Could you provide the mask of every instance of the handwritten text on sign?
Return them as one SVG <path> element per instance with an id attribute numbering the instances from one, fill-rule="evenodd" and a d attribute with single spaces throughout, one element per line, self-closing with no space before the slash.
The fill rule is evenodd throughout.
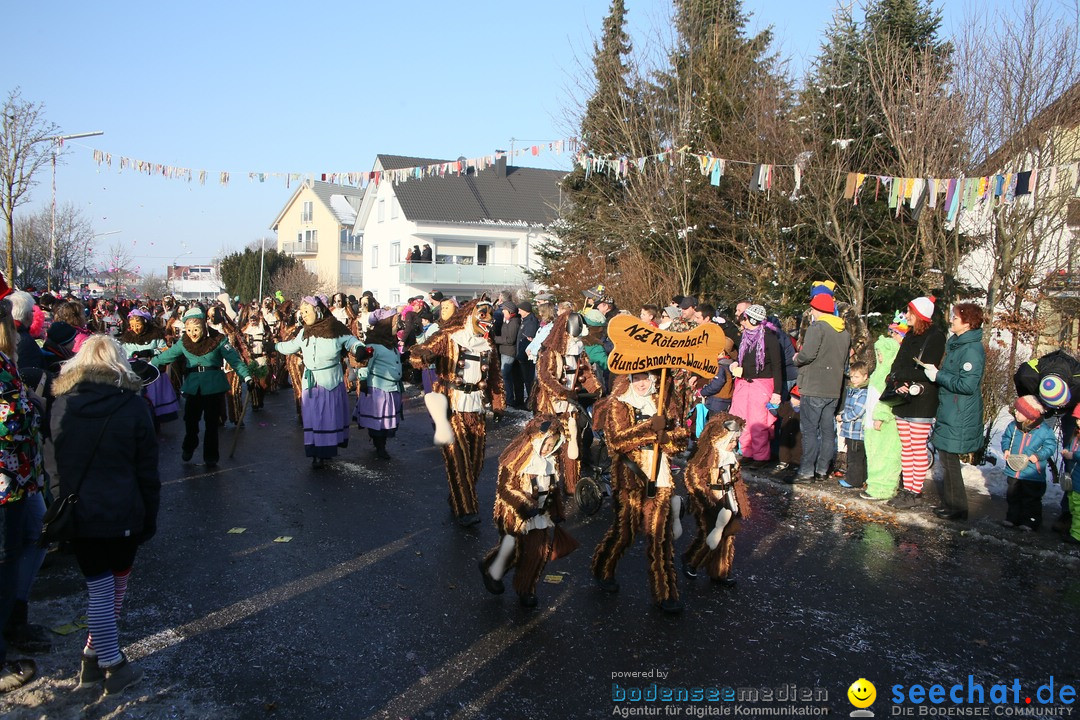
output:
<path id="1" fill-rule="evenodd" d="M 630 315 L 617 315 L 609 322 L 608 335 L 615 347 L 607 359 L 609 371 L 618 374 L 627 374 L 664 368 L 683 369 L 710 378 L 718 372 L 718 357 L 724 346 L 725 334 L 719 326 L 711 323 L 703 324 L 688 332 L 670 332 L 658 330 Z"/>

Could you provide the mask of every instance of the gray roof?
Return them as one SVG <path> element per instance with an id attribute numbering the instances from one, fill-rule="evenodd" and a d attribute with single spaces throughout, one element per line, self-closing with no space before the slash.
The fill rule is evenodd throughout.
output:
<path id="1" fill-rule="evenodd" d="M 324 205 L 336 215 L 340 223 L 351 226 L 355 220 L 355 213 L 360 207 L 364 194 L 364 189 L 324 182 L 316 180 L 312 182 L 312 189 Z M 330 199 L 334 195 L 342 195 L 355 212 L 352 217 L 343 217 L 334 206 Z"/>
<path id="2" fill-rule="evenodd" d="M 548 225 L 557 218 L 560 204 L 560 182 L 567 173 L 563 171 L 508 166 L 503 177 L 493 165 L 480 172 L 463 176 L 451 175 L 410 180 L 396 184 L 394 190 L 402 210 L 409 221 L 461 223 L 498 223 Z M 391 158 L 407 161 L 400 168 L 441 163 L 449 161 L 379 155 L 380 160 Z"/>
<path id="3" fill-rule="evenodd" d="M 444 163 L 450 161 L 441 159 L 385 154 L 378 154 L 376 160 L 377 167 L 386 170 L 400 169 Z"/>

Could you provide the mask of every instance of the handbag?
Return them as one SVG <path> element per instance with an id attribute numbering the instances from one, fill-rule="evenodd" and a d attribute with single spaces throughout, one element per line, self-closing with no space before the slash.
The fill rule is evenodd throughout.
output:
<path id="1" fill-rule="evenodd" d="M 909 402 L 912 398 L 917 396 L 922 393 L 902 393 L 898 392 L 898 388 L 903 386 L 904 383 L 900 382 L 894 373 L 890 372 L 886 377 L 883 389 L 879 397 L 879 401 L 894 408 L 901 406 Z M 929 338 L 925 338 L 917 358 L 913 361 L 917 364 L 921 365 L 922 357 L 925 351 Z"/>
<path id="2" fill-rule="evenodd" d="M 76 521 L 75 516 L 79 490 L 96 453 L 109 418 L 101 425 L 93 450 L 82 471 L 74 491 L 67 496 L 52 503 L 46 510 L 42 517 L 42 529 L 38 542 L 39 546 L 45 548 L 54 543 L 71 540 L 75 537 L 76 529 Z"/>

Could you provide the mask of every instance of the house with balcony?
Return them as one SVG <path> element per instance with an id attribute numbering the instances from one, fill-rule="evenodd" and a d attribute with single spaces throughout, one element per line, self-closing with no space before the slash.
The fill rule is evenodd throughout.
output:
<path id="1" fill-rule="evenodd" d="M 549 239 L 548 229 L 559 215 L 561 200 L 560 183 L 566 171 L 507 166 L 505 155 L 493 165 L 480 171 L 470 167 L 464 174 L 449 174 L 395 183 L 386 181 L 368 186 L 352 232 L 365 239 L 364 289 L 372 291 L 381 303 L 398 304 L 413 296 L 436 291 L 463 299 L 491 290 L 533 290 L 525 270 L 538 268 L 537 246 Z M 376 171 L 416 167 L 449 162 L 436 159 L 379 154 L 374 167 Z M 406 262 L 411 248 L 431 246 L 431 262 Z"/>
<path id="2" fill-rule="evenodd" d="M 359 296 L 363 286 L 363 260 L 362 235 L 354 230 L 358 211 L 364 196 L 363 189 L 318 181 L 305 181 L 294 193 L 270 227 L 277 233 L 277 250 L 297 258 L 309 270 L 319 277 L 328 292 L 340 291 Z"/>

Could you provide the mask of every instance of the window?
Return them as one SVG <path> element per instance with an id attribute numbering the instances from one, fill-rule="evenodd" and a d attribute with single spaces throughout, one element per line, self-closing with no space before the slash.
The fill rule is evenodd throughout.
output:
<path id="1" fill-rule="evenodd" d="M 350 232 L 348 228 L 342 228 L 340 232 L 341 252 L 361 252 L 361 240 L 362 236 L 359 237 Z"/>
<path id="2" fill-rule="evenodd" d="M 313 201 L 305 201 L 303 204 L 302 215 L 301 219 L 303 223 L 311 223 L 313 220 Z"/>
<path id="3" fill-rule="evenodd" d="M 304 243 L 310 250 L 312 246 L 317 245 L 317 230 L 308 230 L 304 232 Z"/>
<path id="4" fill-rule="evenodd" d="M 302 244 L 304 239 L 303 237 L 303 233 L 302 231 L 298 231 L 297 236 L 297 245 L 298 245 Z"/>
<path id="5" fill-rule="evenodd" d="M 396 306 L 401 303 L 400 296 L 400 290 L 392 290 L 390 293 L 390 306 Z"/>
<path id="6" fill-rule="evenodd" d="M 392 243 L 391 248 L 390 265 L 397 265 L 401 263 L 401 247 L 400 243 Z"/>
<path id="7" fill-rule="evenodd" d="M 371 260 L 371 268 L 378 268 L 378 245 L 373 245 L 370 250 Z"/>
<path id="8" fill-rule="evenodd" d="M 477 247 L 476 265 L 487 265 L 488 261 L 489 245 L 478 244 Z"/>
<path id="9" fill-rule="evenodd" d="M 391 199 L 391 219 L 397 219 L 399 212 L 399 204 L 396 196 Z"/>
<path id="10" fill-rule="evenodd" d="M 385 215 L 385 200 L 382 199 L 378 200 L 377 221 L 381 223 L 384 221 Z"/>

